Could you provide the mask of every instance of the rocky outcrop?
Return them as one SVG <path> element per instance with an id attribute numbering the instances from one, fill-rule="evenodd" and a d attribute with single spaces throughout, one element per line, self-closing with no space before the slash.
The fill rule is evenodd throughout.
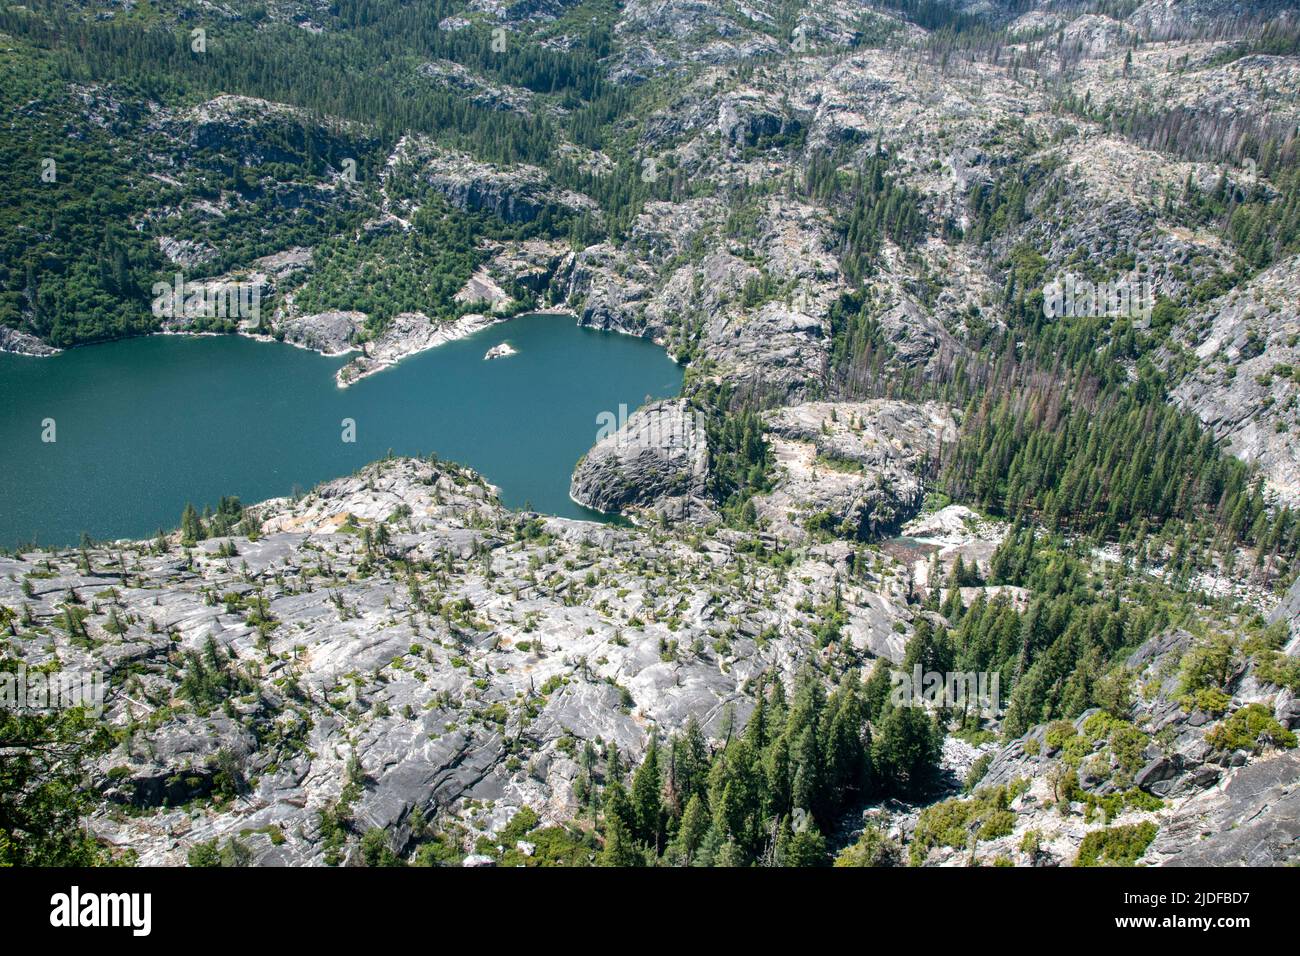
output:
<path id="1" fill-rule="evenodd" d="M 328 355 L 339 355 L 356 349 L 356 337 L 364 329 L 365 313 L 334 311 L 284 319 L 277 324 L 277 330 L 286 343 Z"/>
<path id="2" fill-rule="evenodd" d="M 947 597 L 947 576 L 960 557 L 967 569 L 973 568 L 982 578 L 990 577 L 992 555 L 1005 538 L 1008 528 L 1004 522 L 979 515 L 963 505 L 947 505 L 935 511 L 919 515 L 902 526 L 900 538 L 885 543 L 884 549 L 910 567 L 912 588 L 919 595 L 927 596 L 937 589 L 940 602 Z M 962 586 L 961 594 L 964 605 L 969 607 L 981 594 L 987 599 L 1004 598 L 1012 606 L 1022 611 L 1029 605 L 1030 591 L 1024 587 L 1002 584 Z"/>
<path id="3" fill-rule="evenodd" d="M 321 486 L 300 498 L 269 501 L 253 508 L 260 534 L 204 540 L 185 553 L 174 534 L 162 552 L 154 541 L 0 558 L 0 605 L 27 610 L 9 649 L 35 667 L 56 660 L 67 671 L 106 670 L 104 720 L 122 731 L 120 744 L 99 763 L 94 777 L 108 804 L 88 824 L 111 845 L 135 848 L 143 864 L 182 863 L 195 843 L 239 838 L 260 864 L 320 864 L 328 849 L 319 814 L 337 809 L 348 821 L 338 859 L 347 861 L 368 829 L 383 826 L 397 850 L 409 845 L 412 814 L 461 822 L 467 829 L 465 852 L 526 804 L 551 821 L 577 813 L 578 755 L 587 741 L 620 747 L 626 761 L 638 758 L 651 728 L 671 734 L 693 716 L 715 740 L 746 719 L 752 702 L 745 689 L 759 674 L 792 676 L 816 651 L 806 607 L 827 602 L 849 555 L 841 543 L 800 553 L 788 571 L 756 563 L 741 580 L 731 570 L 746 539 L 732 532 L 656 532 L 510 512 L 477 474 L 449 464 L 393 458 Z M 900 655 L 913 614 L 892 580 L 864 587 L 847 580 L 840 589 L 844 643 L 862 653 Z M 71 588 L 86 596 L 86 638 L 74 640 L 53 625 Z M 113 614 L 126 626 L 120 634 L 105 628 Z"/>
<path id="4" fill-rule="evenodd" d="M 700 348 L 704 356 L 718 362 L 722 375 L 775 397 L 779 402 L 795 402 L 825 388 L 827 378 L 830 346 L 828 321 L 821 315 L 809 314 L 816 309 L 774 301 L 746 314 L 725 313 L 711 317 L 705 324 Z"/>
<path id="5" fill-rule="evenodd" d="M 1269 622 L 1288 621 L 1293 642 L 1288 646 L 1287 651 L 1295 657 L 1300 650 L 1300 578 L 1297 578 L 1279 604 L 1269 615 Z"/>
<path id="6" fill-rule="evenodd" d="M 599 217 L 599 209 L 589 197 L 553 186 L 543 169 L 525 164 L 501 166 L 480 162 L 468 155 L 443 149 L 422 138 L 411 136 L 402 141 L 389 163 L 408 164 L 419 179 L 441 193 L 453 206 L 466 211 L 492 213 L 508 224 L 533 222 L 548 208 L 560 213 L 588 213 Z"/>
<path id="7" fill-rule="evenodd" d="M 362 353 L 338 370 L 335 377 L 339 387 L 346 387 L 361 379 L 390 367 L 407 357 L 452 341 L 467 337 L 499 321 L 499 317 L 476 314 L 469 314 L 451 321 L 438 321 L 418 312 L 400 314 L 394 317 L 378 335 L 364 344 Z"/>
<path id="8" fill-rule="evenodd" d="M 653 272 L 646 265 L 638 263 L 606 242 L 582 250 L 576 254 L 568 275 L 565 301 L 577 312 L 579 324 L 657 339 L 662 337 L 664 328 L 647 321 L 646 312 L 656 280 Z"/>
<path id="9" fill-rule="evenodd" d="M 737 147 L 755 146 L 766 140 L 777 137 L 795 135 L 802 127 L 802 123 L 796 118 L 775 108 L 771 100 L 758 91 L 748 90 L 722 98 L 717 124 L 723 143 Z"/>
<path id="10" fill-rule="evenodd" d="M 191 151 L 212 151 L 239 158 L 248 166 L 277 162 L 295 163 L 297 157 L 280 145 L 303 135 L 304 127 L 309 128 L 322 155 L 356 155 L 374 148 L 379 141 L 364 124 L 333 119 L 327 124 L 320 123 L 305 110 L 290 105 L 244 95 L 222 94 L 174 115 L 163 114 L 158 120 Z M 273 127 L 277 135 L 267 135 Z"/>
<path id="11" fill-rule="evenodd" d="M 485 268 L 480 268 L 470 278 L 454 298 L 456 302 L 466 305 L 485 307 L 492 309 L 504 308 L 511 302 L 510 297 L 497 283 Z"/>
<path id="12" fill-rule="evenodd" d="M 1128 16 L 1127 21 L 1149 38 L 1159 40 L 1216 32 L 1226 27 L 1240 29 L 1251 19 L 1266 20 L 1284 11 L 1295 9 L 1285 0 L 1254 0 L 1248 4 L 1240 0 L 1146 0 Z"/>
<path id="13" fill-rule="evenodd" d="M 857 403 L 817 402 L 783 408 L 767 414 L 765 421 L 777 464 L 773 491 L 754 498 L 756 513 L 765 526 L 786 540 L 803 541 L 811 534 L 824 533 L 860 540 L 875 540 L 896 529 L 920 509 L 924 492 L 922 474 L 930 455 L 956 440 L 957 427 L 951 411 L 939 405 L 880 400 Z"/>
<path id="14" fill-rule="evenodd" d="M 1300 502 L 1300 445 L 1294 440 L 1300 425 L 1296 404 L 1300 397 L 1300 256 L 1292 256 L 1255 277 L 1241 288 L 1214 301 L 1187 321 L 1182 332 L 1200 364 L 1174 391 L 1174 400 L 1194 413 L 1237 457 L 1260 466 L 1272 491 L 1294 506 Z"/>
<path id="15" fill-rule="evenodd" d="M 1282 736 L 1256 739 L 1253 748 L 1234 749 L 1213 732 L 1244 706 L 1263 705 L 1262 714 L 1275 713 L 1283 728 L 1300 722 L 1300 712 L 1289 690 L 1259 684 L 1248 659 L 1236 653 L 1225 676 L 1226 701 L 1222 713 L 1207 713 L 1182 698 L 1181 662 L 1204 638 L 1174 627 L 1149 639 L 1124 661 L 1133 692 L 1131 710 L 1117 718 L 1094 708 L 1067 722 L 1040 725 L 995 751 L 978 786 L 1011 788 L 1009 833 L 981 844 L 975 859 L 988 861 L 999 856 L 1031 865 L 1072 864 L 1086 835 L 1105 826 L 1154 825 L 1154 837 L 1139 860 L 1144 864 L 1182 866 L 1283 865 L 1294 861 L 1300 842 L 1300 756 Z M 957 852 L 943 848 L 926 854 L 930 864 L 955 863 Z M 1293 615 L 1285 601 L 1275 617 Z M 1104 818 L 1093 809 L 1108 803 L 1111 808 Z"/>
<path id="16" fill-rule="evenodd" d="M 1192 796 L 1163 822 L 1160 833 L 1145 855 L 1144 863 L 1169 866 L 1273 866 L 1293 864 L 1300 855 L 1300 753 L 1290 752 L 1257 760 L 1230 773 L 1220 785 Z"/>
<path id="17" fill-rule="evenodd" d="M 1097 15 L 1084 15 L 1074 20 L 1061 33 L 1061 44 L 1070 46 L 1079 55 L 1086 57 L 1101 57 L 1133 46 L 1136 31 L 1133 27 L 1105 16 Z"/>
<path id="18" fill-rule="evenodd" d="M 501 111 L 527 112 L 533 106 L 534 94 L 529 90 L 517 87 L 489 83 L 460 64 L 447 60 L 433 60 L 420 65 L 417 72 L 420 76 L 444 88 L 455 91 L 479 107 Z"/>
<path id="19" fill-rule="evenodd" d="M 37 356 L 49 356 L 57 353 L 61 350 L 49 345 L 35 335 L 5 326 L 0 326 L 0 352 L 7 352 L 24 355 Z"/>
<path id="20" fill-rule="evenodd" d="M 158 241 L 160 252 L 169 263 L 185 268 L 193 268 L 211 259 L 215 251 L 209 245 L 193 240 L 184 240 L 166 236 L 159 236 Z"/>
<path id="21" fill-rule="evenodd" d="M 572 263 L 572 253 L 566 244 L 543 240 L 528 240 L 520 242 L 489 243 L 492 254 L 474 273 L 454 298 L 459 303 L 489 308 L 495 313 L 514 313 L 548 295 L 553 285 L 563 282 L 561 274 Z"/>
<path id="22" fill-rule="evenodd" d="M 579 463 L 572 477 L 570 495 L 577 503 L 606 513 L 634 508 L 692 520 L 702 520 L 712 512 L 705 498 L 708 467 L 707 439 L 702 416 L 682 400 L 652 402 L 636 410 L 612 432 L 600 438 Z"/>

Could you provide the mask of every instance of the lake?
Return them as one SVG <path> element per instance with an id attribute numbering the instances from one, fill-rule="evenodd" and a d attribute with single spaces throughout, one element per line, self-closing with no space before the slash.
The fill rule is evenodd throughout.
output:
<path id="1" fill-rule="evenodd" d="M 221 495 L 237 495 L 247 504 L 308 489 L 386 455 L 436 455 L 471 466 L 500 488 L 504 504 L 567 517 L 601 518 L 568 498 L 571 469 L 597 438 L 599 413 L 679 394 L 683 371 L 657 345 L 628 336 L 582 328 L 569 316 L 528 314 L 420 354 L 341 390 L 333 377 L 348 357 L 327 358 L 295 347 L 232 336 L 152 336 L 69 350 L 46 359 L 0 353 L 0 544 L 73 545 L 84 531 L 96 539 L 147 537 L 177 526 L 185 503 L 216 505 Z M 519 353 L 485 362 L 484 351 L 506 341 Z M 354 444 L 342 441 L 345 418 L 356 421 Z M 55 442 L 42 441 L 45 419 L 54 419 Z"/>

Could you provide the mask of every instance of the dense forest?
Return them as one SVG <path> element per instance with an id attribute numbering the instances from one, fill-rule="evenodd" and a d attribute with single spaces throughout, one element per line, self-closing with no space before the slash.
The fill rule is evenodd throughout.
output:
<path id="1" fill-rule="evenodd" d="M 160 276 L 169 280 L 151 219 L 159 207 L 238 196 L 218 233 L 182 222 L 168 229 L 169 238 L 217 246 L 192 275 L 215 275 L 290 246 L 324 243 L 325 266 L 303 301 L 364 309 L 377 325 L 402 310 L 441 311 L 472 269 L 480 239 L 522 235 L 488 216 L 424 214 L 416 235 L 397 243 L 379 236 L 376 249 L 356 250 L 337 240 L 358 228 L 363 212 L 378 202 L 375 178 L 399 136 L 413 130 L 490 163 L 541 163 L 562 184 L 589 192 L 609 209 L 608 227 L 621 232 L 647 196 L 672 193 L 673 182 L 649 183 L 634 162 L 623 163 L 613 176 L 595 177 L 552 151 L 560 126 L 574 141 L 596 148 L 613 122 L 630 108 L 630 96 L 605 84 L 596 63 L 608 51 L 611 4 L 595 0 L 570 13 L 583 26 L 584 44 L 562 52 L 523 35 L 506 38 L 512 54 L 502 57 L 488 28 L 449 32 L 436 26 L 457 4 L 342 4 L 333 12 L 340 30 L 314 35 L 295 27 L 245 19 L 206 28 L 200 52 L 189 32 L 144 3 L 105 21 L 87 17 L 60 4 L 0 8 L 0 29 L 24 41 L 0 57 L 3 105 L 11 129 L 3 141 L 5 245 L 0 251 L 0 323 L 33 332 L 58 347 L 152 331 L 147 291 Z M 197 171 L 181 182 L 144 174 L 135 161 L 133 139 L 160 150 L 173 148 L 158 139 L 185 131 L 150 130 L 148 120 L 158 104 L 178 109 L 226 92 L 291 104 L 305 111 L 301 122 L 271 120 L 236 162 L 228 144 L 187 148 L 186 162 Z M 419 85 L 417 65 L 432 59 L 450 60 L 553 101 L 561 113 L 498 111 L 431 83 Z M 333 298 L 362 267 L 359 258 L 403 277 L 376 302 L 364 295 L 348 303 Z M 64 135 L 63 121 L 85 109 L 74 91 L 103 83 L 93 107 L 114 114 L 112 126 L 88 124 L 75 144 Z M 532 233 L 589 243 L 601 235 L 591 221 L 560 213 L 533 225 Z M 308 188 L 336 181 L 345 158 L 357 163 L 359 188 L 343 197 L 315 197 Z M 366 127 L 338 128 L 337 119 L 361 121 Z"/>

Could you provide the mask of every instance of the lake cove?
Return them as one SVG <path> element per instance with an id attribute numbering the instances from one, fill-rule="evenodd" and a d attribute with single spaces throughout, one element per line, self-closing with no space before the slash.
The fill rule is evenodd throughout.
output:
<path id="1" fill-rule="evenodd" d="M 152 336 L 74 349 L 44 359 L 0 353 L 0 544 L 73 545 L 83 531 L 96 539 L 149 537 L 160 527 L 175 528 L 185 503 L 214 506 L 222 495 L 237 495 L 245 504 L 305 490 L 388 454 L 433 454 L 471 466 L 500 488 L 505 504 L 568 517 L 602 518 L 568 499 L 572 467 L 597 439 L 600 414 L 679 393 L 683 373 L 657 345 L 633 337 L 578 327 L 568 315 L 526 315 L 417 355 L 341 390 L 333 377 L 348 357 L 326 357 L 283 344 L 259 342 L 236 336 Z"/>

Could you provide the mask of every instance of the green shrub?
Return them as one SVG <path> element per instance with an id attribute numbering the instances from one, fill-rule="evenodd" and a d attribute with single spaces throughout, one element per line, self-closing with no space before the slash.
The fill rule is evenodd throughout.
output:
<path id="1" fill-rule="evenodd" d="M 1214 715 L 1220 715 L 1226 711 L 1231 702 L 1231 696 L 1216 688 L 1201 688 L 1189 694 L 1182 695 L 1181 701 L 1185 709 L 1189 711 L 1199 710 Z"/>
<path id="2" fill-rule="evenodd" d="M 1014 825 L 1014 815 L 1008 808 L 1016 793 L 1011 787 L 983 787 L 968 799 L 952 798 L 926 808 L 921 812 L 910 849 L 913 865 L 919 864 L 932 847 L 945 846 L 960 849 L 970 845 L 973 833 L 976 841 L 996 838 L 1010 834 Z"/>
<path id="3" fill-rule="evenodd" d="M 404 862 L 391 848 L 387 833 L 381 828 L 376 827 L 367 831 L 361 840 L 361 849 L 362 859 L 367 867 L 396 867 L 405 866 Z"/>
<path id="4" fill-rule="evenodd" d="M 1256 659 L 1256 675 L 1261 682 L 1287 688 L 1294 692 L 1300 692 L 1300 661 L 1274 650 L 1260 652 Z"/>
<path id="5" fill-rule="evenodd" d="M 1121 866 L 1132 866 L 1154 839 L 1158 829 L 1153 821 L 1145 821 L 1139 824 L 1105 828 L 1089 832 L 1082 842 L 1074 865 L 1083 867 L 1108 865 Z"/>
<path id="6" fill-rule="evenodd" d="M 901 864 L 901 849 L 896 841 L 892 840 L 877 826 L 868 826 L 857 842 L 844 849 L 836 858 L 833 865 L 837 867 L 893 867 Z"/>
<path id="7" fill-rule="evenodd" d="M 1208 689 L 1224 690 L 1234 668 L 1236 649 L 1230 635 L 1216 634 L 1206 641 L 1196 644 L 1183 658 L 1180 675 L 1180 689 L 1186 707 L 1186 699 L 1195 695 L 1197 691 Z"/>
<path id="8" fill-rule="evenodd" d="M 459 833 L 448 833 L 438 832 L 429 841 L 420 845 L 415 856 L 415 865 L 424 867 L 443 866 L 459 866 L 465 855 Z"/>
<path id="9" fill-rule="evenodd" d="M 1050 753 L 1059 750 L 1076 737 L 1075 727 L 1070 721 L 1060 720 L 1052 723 L 1048 726 L 1045 735 L 1045 742 Z"/>
<path id="10" fill-rule="evenodd" d="M 524 806 L 517 811 L 506 826 L 500 831 L 498 842 L 507 846 L 511 846 L 531 832 L 539 824 L 539 817 L 530 807 Z"/>
<path id="11" fill-rule="evenodd" d="M 1118 720 L 1113 727 L 1109 739 L 1111 751 L 1115 756 L 1122 770 L 1128 773 L 1136 773 L 1144 764 L 1143 753 L 1149 741 L 1149 737 L 1131 724 Z"/>
<path id="12" fill-rule="evenodd" d="M 993 758 L 993 752 L 985 752 L 978 757 L 972 765 L 964 780 L 964 792 L 971 793 L 986 774 Z"/>
<path id="13" fill-rule="evenodd" d="M 575 827 L 552 826 L 534 830 L 527 839 L 535 845 L 534 855 L 524 858 L 525 865 L 547 867 L 569 867 L 593 865 L 598 849 L 595 834 Z"/>
<path id="14" fill-rule="evenodd" d="M 1082 726 L 1083 735 L 1093 743 L 1109 737 L 1111 726 L 1115 718 L 1104 712 L 1099 712 L 1086 719 Z"/>
<path id="15" fill-rule="evenodd" d="M 1010 835 L 1014 828 L 1015 814 L 1008 810 L 996 810 L 988 815 L 978 832 L 978 840 L 989 840 Z"/>
<path id="16" fill-rule="evenodd" d="M 217 839 L 196 844 L 189 849 L 187 856 L 187 862 L 190 867 L 217 867 L 221 865 Z"/>
<path id="17" fill-rule="evenodd" d="M 1293 749 L 1297 744 L 1296 735 L 1282 726 L 1263 704 L 1253 703 L 1241 708 L 1207 732 L 1205 739 L 1218 750 L 1230 751 L 1245 750 L 1256 753 L 1268 745 Z"/>

